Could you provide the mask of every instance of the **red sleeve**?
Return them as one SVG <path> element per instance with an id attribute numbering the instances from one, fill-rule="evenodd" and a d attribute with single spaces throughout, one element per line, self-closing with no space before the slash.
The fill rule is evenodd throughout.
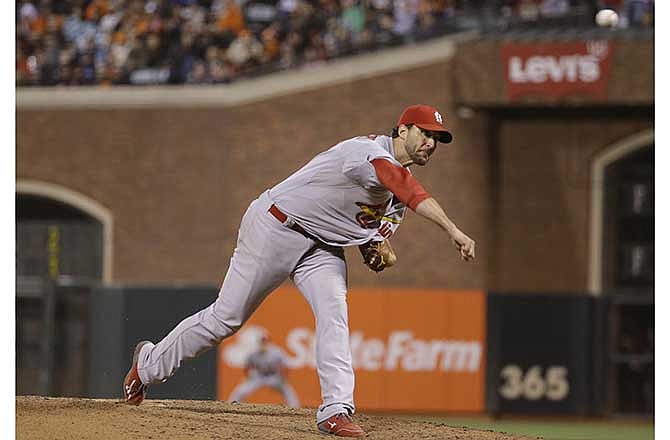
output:
<path id="1" fill-rule="evenodd" d="M 386 160 L 378 158 L 371 161 L 375 169 L 379 181 L 401 201 L 411 209 L 415 210 L 417 205 L 424 200 L 430 197 L 430 196 L 416 179 L 405 168 L 397 166 Z"/>

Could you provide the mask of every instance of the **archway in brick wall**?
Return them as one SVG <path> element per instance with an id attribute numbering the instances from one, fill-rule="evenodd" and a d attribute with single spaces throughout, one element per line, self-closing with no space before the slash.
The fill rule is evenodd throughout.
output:
<path id="1" fill-rule="evenodd" d="M 626 138 L 612 145 L 599 154 L 592 163 L 591 244 L 589 287 L 591 294 L 606 297 L 606 310 L 601 331 L 608 343 L 602 353 L 602 366 L 598 380 L 604 393 L 604 409 L 606 413 L 637 414 L 653 414 L 654 408 L 654 163 L 654 131 L 650 130 Z"/>
<path id="2" fill-rule="evenodd" d="M 606 284 L 606 261 L 605 250 L 607 232 L 605 228 L 608 214 L 607 171 L 618 163 L 622 163 L 638 154 L 644 154 L 644 150 L 650 149 L 653 156 L 654 140 L 654 130 L 650 129 L 625 138 L 609 146 L 593 159 L 591 166 L 591 192 L 590 215 L 590 241 L 588 281 L 588 289 L 591 294 L 597 296 L 601 295 Z"/>
<path id="3" fill-rule="evenodd" d="M 46 182 L 19 180 L 16 186 L 16 386 L 16 394 L 58 395 L 86 395 L 86 385 L 88 346 L 88 300 L 91 287 L 111 280 L 111 249 L 112 217 L 110 211 L 94 200 L 78 192 L 62 186 Z"/>
<path id="4" fill-rule="evenodd" d="M 30 180 L 18 180 L 16 187 L 16 228 L 17 276 L 41 276 L 53 279 L 57 278 L 70 277 L 89 281 L 110 282 L 112 275 L 112 235 L 113 219 L 110 211 L 96 201 L 74 190 L 55 184 Z"/>

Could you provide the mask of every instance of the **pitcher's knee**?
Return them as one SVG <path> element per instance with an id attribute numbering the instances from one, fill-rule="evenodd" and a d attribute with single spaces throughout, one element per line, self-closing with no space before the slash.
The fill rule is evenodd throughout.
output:
<path id="1" fill-rule="evenodd" d="M 231 316 L 223 316 L 214 309 L 211 315 L 212 321 L 215 328 L 213 329 L 217 340 L 219 342 L 237 333 L 242 326 L 242 320 Z"/>

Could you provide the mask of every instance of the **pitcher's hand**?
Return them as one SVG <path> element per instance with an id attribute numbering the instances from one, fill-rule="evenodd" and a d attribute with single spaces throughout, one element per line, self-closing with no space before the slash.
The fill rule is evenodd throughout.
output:
<path id="1" fill-rule="evenodd" d="M 451 236 L 454 244 L 461 254 L 461 258 L 465 261 L 471 260 L 475 258 L 475 241 L 459 230 Z"/>

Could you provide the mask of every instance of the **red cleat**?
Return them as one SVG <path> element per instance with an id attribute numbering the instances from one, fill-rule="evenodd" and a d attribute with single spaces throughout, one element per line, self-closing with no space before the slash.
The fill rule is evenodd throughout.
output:
<path id="1" fill-rule="evenodd" d="M 344 413 L 339 413 L 317 424 L 317 426 L 320 432 L 345 437 L 364 437 L 366 434 L 360 426 L 356 425 L 348 414 Z"/>
<path id="2" fill-rule="evenodd" d="M 141 341 L 136 345 L 133 356 L 132 366 L 125 377 L 123 385 L 123 391 L 126 404 L 139 405 L 144 400 L 148 386 L 143 384 L 140 379 L 137 368 L 138 357 L 141 349 L 144 345 L 151 343 L 150 341 Z"/>

